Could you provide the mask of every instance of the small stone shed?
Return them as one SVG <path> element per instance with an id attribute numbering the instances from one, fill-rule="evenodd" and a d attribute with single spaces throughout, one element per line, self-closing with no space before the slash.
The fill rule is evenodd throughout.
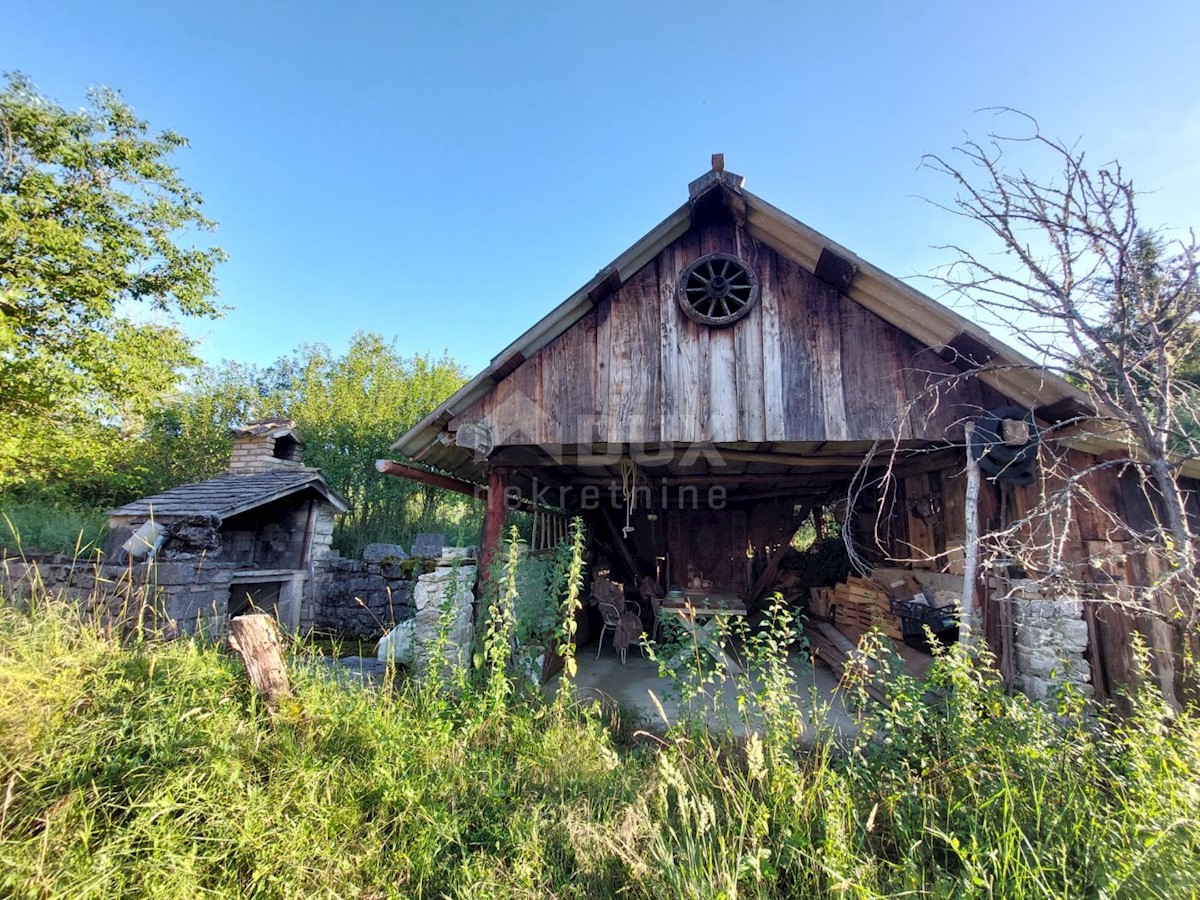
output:
<path id="1" fill-rule="evenodd" d="M 132 556 L 134 564 L 154 566 L 148 577 L 158 589 L 163 615 L 185 633 L 207 623 L 220 629 L 228 617 L 255 608 L 273 611 L 284 628 L 292 632 L 308 627 L 314 615 L 315 564 L 330 553 L 335 516 L 348 510 L 348 502 L 325 482 L 319 470 L 304 466 L 299 458 L 303 443 L 290 420 L 259 420 L 235 429 L 229 470 L 213 478 L 146 497 L 110 511 L 106 558 Z M 137 559 L 150 556 L 149 564 Z"/>

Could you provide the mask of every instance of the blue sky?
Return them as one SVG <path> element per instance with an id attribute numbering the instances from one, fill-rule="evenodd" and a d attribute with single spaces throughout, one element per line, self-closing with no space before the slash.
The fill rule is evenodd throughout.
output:
<path id="1" fill-rule="evenodd" d="M 1006 104 L 1036 114 L 1049 134 L 1081 141 L 1095 160 L 1120 159 L 1145 191 L 1144 219 L 1173 226 L 1195 225 L 1200 202 L 1199 3 L 811 3 L 496 3 L 34 2 L 6 0 L 0 68 L 21 70 L 65 106 L 80 106 L 89 84 L 114 86 L 156 128 L 174 128 L 192 141 L 176 162 L 220 225 L 215 239 L 231 256 L 218 275 L 226 318 L 192 327 L 205 359 L 267 363 L 303 342 L 324 342 L 340 351 L 356 329 L 396 336 L 404 352 L 448 350 L 473 371 L 686 199 L 686 184 L 708 169 L 710 153 L 720 152 L 752 191 L 902 278 L 928 271 L 946 256 L 932 249 L 962 226 L 919 198 L 945 198 L 949 186 L 918 166 L 923 152 L 945 152 L 967 132 L 981 135 L 996 123 L 978 109 Z"/>

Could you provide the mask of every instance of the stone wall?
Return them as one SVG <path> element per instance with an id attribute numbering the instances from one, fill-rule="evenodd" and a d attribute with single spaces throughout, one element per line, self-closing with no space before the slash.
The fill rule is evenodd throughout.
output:
<path id="1" fill-rule="evenodd" d="M 317 632 L 352 640 L 375 640 L 398 624 L 415 618 L 430 595 L 428 590 L 422 592 L 417 582 L 433 581 L 426 577 L 447 568 L 444 559 L 440 565 L 438 559 L 448 542 L 444 534 L 419 534 L 412 547 L 412 558 L 400 545 L 375 543 L 364 548 L 362 560 L 344 559 L 331 554 L 315 564 L 314 600 L 301 617 L 300 628 L 303 633 Z M 473 579 L 474 559 L 463 559 L 460 566 L 471 569 Z M 441 577 L 437 591 L 443 591 L 445 578 Z M 475 548 L 463 548 L 473 555 Z"/>
<path id="2" fill-rule="evenodd" d="M 418 576 L 414 591 L 415 617 L 398 624 L 379 644 L 377 651 L 379 660 L 391 660 L 420 675 L 428 674 L 435 660 L 443 660 L 445 667 L 441 677 L 448 677 L 467 668 L 474 634 L 473 616 L 476 569 L 472 559 L 449 565 L 439 565 L 432 571 Z"/>
<path id="3" fill-rule="evenodd" d="M 41 562 L 6 559 L 0 562 L 0 592 L 15 598 L 48 597 L 74 604 L 87 616 L 91 616 L 107 627 L 130 631 L 140 624 L 146 632 L 169 637 L 200 632 L 216 635 L 224 633 L 230 588 L 235 568 L 232 563 L 213 561 L 160 561 L 130 565 L 72 562 Z"/>
<path id="4" fill-rule="evenodd" d="M 1087 648 L 1088 634 L 1081 601 L 1068 598 L 1046 598 L 1034 582 L 1013 582 L 1011 597 L 1016 634 L 1014 657 L 1016 676 L 1014 686 L 1036 700 L 1051 698 L 1067 682 L 1087 697 L 1093 696 L 1090 667 L 1083 654 Z"/>
<path id="5" fill-rule="evenodd" d="M 432 572 L 419 576 L 415 592 L 416 612 L 413 631 L 413 664 L 418 674 L 427 671 L 435 654 L 443 653 L 446 665 L 452 669 L 463 669 L 468 665 L 471 644 L 474 636 L 473 616 L 476 567 L 472 564 L 459 566 L 440 566 Z M 444 627 L 444 647 L 439 647 Z"/>
<path id="6" fill-rule="evenodd" d="M 315 602 L 300 622 L 301 631 L 325 633 L 345 639 L 375 640 L 397 623 L 413 617 L 416 611 L 412 601 L 413 564 L 386 561 L 372 562 L 331 557 L 317 562 L 314 587 Z"/>

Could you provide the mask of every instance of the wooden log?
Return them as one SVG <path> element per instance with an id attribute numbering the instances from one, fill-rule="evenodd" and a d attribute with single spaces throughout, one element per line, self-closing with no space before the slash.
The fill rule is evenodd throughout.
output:
<path id="1" fill-rule="evenodd" d="M 376 461 L 376 468 L 378 472 L 414 481 L 429 486 L 458 492 L 478 499 L 482 491 L 482 487 L 460 479 L 428 471 L 391 460 L 380 459 Z"/>
<path id="2" fill-rule="evenodd" d="M 272 616 L 265 614 L 253 614 L 231 618 L 229 625 L 228 643 L 242 658 L 252 685 L 272 706 L 281 698 L 290 697 L 292 693 L 284 662 L 281 642 L 277 624 Z"/>
<path id="3" fill-rule="evenodd" d="M 501 469 L 489 469 L 489 483 L 481 543 L 482 552 L 478 575 L 481 584 L 490 577 L 494 558 L 502 541 L 505 522 L 505 474 Z"/>

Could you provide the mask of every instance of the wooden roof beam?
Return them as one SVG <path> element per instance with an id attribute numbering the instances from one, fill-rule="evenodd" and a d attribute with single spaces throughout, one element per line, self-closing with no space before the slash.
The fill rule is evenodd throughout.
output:
<path id="1" fill-rule="evenodd" d="M 407 479 L 428 486 L 457 492 L 478 499 L 486 495 L 487 488 L 458 478 L 429 471 L 391 460 L 381 459 L 376 461 L 376 470 L 381 473 Z"/>

